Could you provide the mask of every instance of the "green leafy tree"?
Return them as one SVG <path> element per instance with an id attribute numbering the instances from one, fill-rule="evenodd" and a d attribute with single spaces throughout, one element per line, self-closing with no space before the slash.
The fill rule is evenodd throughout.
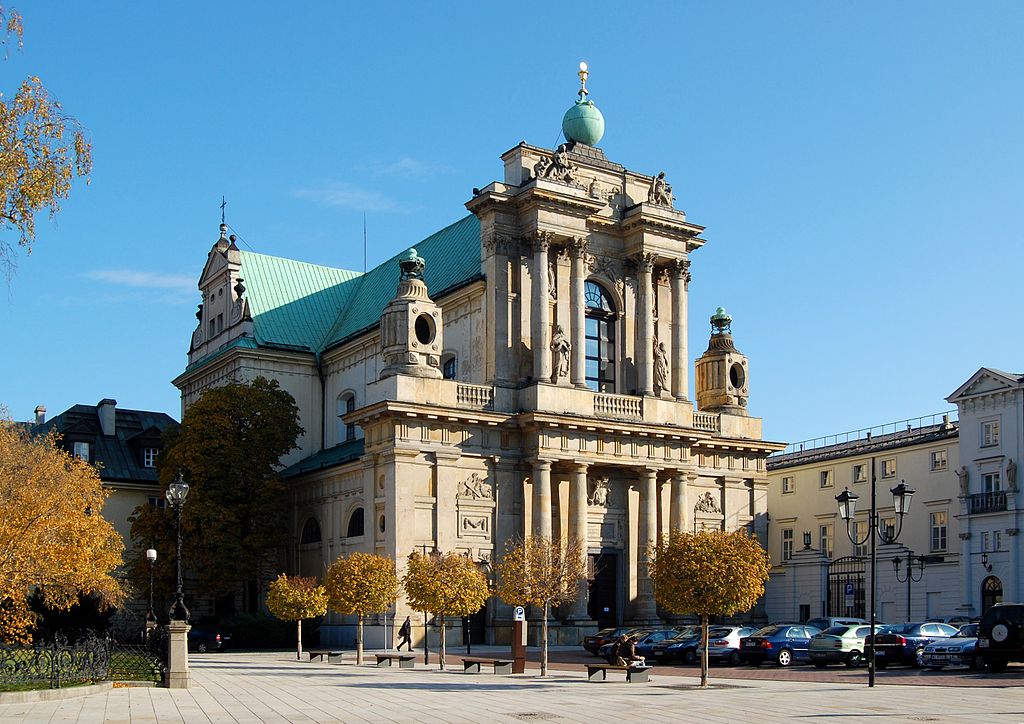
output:
<path id="1" fill-rule="evenodd" d="M 660 542 L 649 562 L 649 570 L 658 604 L 672 613 L 698 615 L 702 625 L 701 687 L 708 685 L 708 618 L 717 615 L 726 616 L 752 608 L 764 591 L 770 568 L 769 556 L 757 540 L 743 531 L 726 532 L 705 530 L 692 533 L 674 532 Z"/>
<path id="2" fill-rule="evenodd" d="M 487 578 L 472 559 L 454 552 L 423 555 L 414 551 L 409 557 L 403 583 L 410 605 L 415 609 L 432 613 L 440 620 L 440 642 L 439 663 L 442 670 L 445 666 L 446 642 L 446 617 L 460 617 L 472 615 L 485 604 L 490 594 Z"/>
<path id="3" fill-rule="evenodd" d="M 357 664 L 363 664 L 363 625 L 365 615 L 387 611 L 397 599 L 399 584 L 394 560 L 383 556 L 356 552 L 346 557 L 340 557 L 332 563 L 327 572 L 326 587 L 330 607 L 340 613 L 357 616 L 357 635 L 356 642 Z"/>
<path id="4" fill-rule="evenodd" d="M 295 400 L 275 382 L 258 377 L 250 383 L 232 383 L 206 390 L 185 412 L 180 428 L 165 432 L 163 453 L 157 458 L 164 491 L 180 469 L 191 488 L 182 510 L 183 563 L 198 578 L 203 590 L 214 594 L 255 591 L 255 598 L 249 598 L 247 609 L 256 609 L 264 583 L 271 578 L 278 553 L 288 540 L 288 487 L 278 478 L 279 459 L 297 447 L 295 442 L 302 433 Z M 132 518 L 132 538 L 140 549 L 133 564 L 139 575 L 147 569 L 142 550 L 153 543 L 159 552 L 158 565 L 174 566 L 173 517 L 170 512 L 145 505 L 136 509 Z"/>
<path id="5" fill-rule="evenodd" d="M 295 576 L 290 578 L 283 573 L 268 586 L 267 607 L 273 615 L 284 621 L 297 621 L 297 660 L 302 658 L 302 620 L 326 615 L 327 609 L 327 594 L 324 586 L 319 585 L 315 578 Z"/>
<path id="6" fill-rule="evenodd" d="M 579 582 L 586 579 L 586 568 L 582 552 L 583 545 L 580 539 L 569 539 L 564 546 L 559 541 L 539 536 L 535 536 L 510 543 L 496 565 L 498 595 L 509 604 L 516 606 L 531 606 L 542 610 L 541 663 L 541 675 L 546 676 L 548 665 L 548 618 L 552 608 L 574 601 L 579 594 Z"/>
<path id="7" fill-rule="evenodd" d="M 78 121 L 64 112 L 59 102 L 51 97 L 39 77 L 31 76 L 23 81 L 12 97 L 0 97 L 0 226 L 6 236 L 0 239 L 0 264 L 9 280 L 16 265 L 16 246 L 5 234 L 12 231 L 18 246 L 30 252 L 36 236 L 35 215 L 45 208 L 53 218 L 59 210 L 61 201 L 68 197 L 74 176 L 88 176 L 92 166 L 91 147 L 84 129 Z M 19 13 L 0 3 L 0 45 L 7 46 L 13 39 L 21 49 L 23 38 L 23 19 Z"/>

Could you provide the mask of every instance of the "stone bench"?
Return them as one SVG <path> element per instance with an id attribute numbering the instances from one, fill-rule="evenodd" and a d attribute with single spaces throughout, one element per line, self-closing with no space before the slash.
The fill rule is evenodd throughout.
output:
<path id="1" fill-rule="evenodd" d="M 394 667 L 396 660 L 399 668 L 405 668 L 410 669 L 414 668 L 415 654 L 379 654 L 375 654 L 378 667 Z"/>
<path id="2" fill-rule="evenodd" d="M 321 662 L 327 661 L 327 663 L 341 663 L 343 653 L 342 651 L 323 649 L 312 649 L 308 651 L 309 657 L 309 661 L 312 662 L 317 659 Z"/>
<path id="3" fill-rule="evenodd" d="M 481 666 L 484 664 L 493 665 L 494 674 L 512 674 L 513 660 L 494 659 L 482 658 L 463 658 L 464 673 L 482 673 Z"/>
<path id="4" fill-rule="evenodd" d="M 588 679 L 592 681 L 605 681 L 607 678 L 607 671 L 612 670 L 625 672 L 626 682 L 645 682 L 649 681 L 648 672 L 652 667 L 647 665 L 633 664 L 628 666 L 608 664 L 590 664 L 586 664 L 588 675 Z"/>

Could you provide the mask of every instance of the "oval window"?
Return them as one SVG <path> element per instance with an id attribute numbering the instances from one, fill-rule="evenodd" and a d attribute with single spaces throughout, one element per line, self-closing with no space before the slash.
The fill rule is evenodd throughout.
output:
<path id="1" fill-rule="evenodd" d="M 386 516 L 382 515 L 379 518 L 379 529 L 381 533 L 385 533 L 385 517 Z"/>
<path id="2" fill-rule="evenodd" d="M 730 381 L 733 387 L 737 389 L 742 389 L 745 382 L 745 374 L 742 366 L 738 363 L 734 363 L 730 370 Z"/>
<path id="3" fill-rule="evenodd" d="M 426 345 L 430 344 L 434 338 L 434 323 L 430 316 L 426 314 L 422 314 L 416 319 L 414 327 L 415 335 L 417 339 L 421 344 Z"/>

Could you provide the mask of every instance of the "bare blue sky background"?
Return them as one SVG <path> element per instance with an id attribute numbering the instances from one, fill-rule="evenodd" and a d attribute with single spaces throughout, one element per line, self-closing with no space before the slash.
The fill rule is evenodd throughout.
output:
<path id="1" fill-rule="evenodd" d="M 198 296 L 196 280 L 218 231 L 220 195 L 228 197 L 227 221 L 249 249 L 326 265 L 362 269 L 362 213 L 367 215 L 370 266 L 463 216 L 471 188 L 501 177 L 500 154 L 522 140 L 549 148 L 559 142 L 560 119 L 575 97 L 577 62 L 589 61 L 591 97 L 606 115 L 605 151 L 611 159 L 643 173 L 664 169 L 689 220 L 707 226 L 707 245 L 693 255 L 689 345 L 694 358 L 704 351 L 712 309 L 722 304 L 733 314 L 736 343 L 751 359 L 751 413 L 763 417 L 768 438 L 793 441 L 945 410 L 944 398 L 981 365 L 1024 372 L 1021 289 L 1024 188 L 1024 4 L 1011 2 L 514 3 L 75 3 L 34 1 L 15 4 L 25 17 L 25 48 L 0 65 L 0 90 L 11 94 L 24 76 L 34 73 L 93 134 L 95 168 L 90 187 L 78 186 L 54 224 L 40 217 L 38 242 L 0 302 L 5 353 L 0 361 L 0 401 L 15 419 L 28 419 L 39 402 L 54 416 L 71 405 L 113 396 L 125 407 L 181 412 L 172 380 L 184 367 Z"/>

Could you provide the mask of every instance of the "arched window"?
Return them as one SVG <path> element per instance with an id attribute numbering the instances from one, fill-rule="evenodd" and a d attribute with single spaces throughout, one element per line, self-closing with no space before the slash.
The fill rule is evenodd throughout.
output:
<path id="1" fill-rule="evenodd" d="M 354 424 L 344 422 L 343 416 L 351 412 L 355 409 L 355 395 L 351 392 L 346 392 L 340 395 L 337 402 L 338 430 L 338 442 L 348 442 L 356 439 L 355 428 Z"/>
<path id="2" fill-rule="evenodd" d="M 349 519 L 347 529 L 347 537 L 359 537 L 364 535 L 364 511 L 362 507 L 358 507 L 352 512 Z"/>
<path id="3" fill-rule="evenodd" d="M 598 283 L 586 281 L 584 291 L 586 309 L 585 332 L 585 376 L 587 386 L 595 391 L 606 392 L 615 392 L 615 328 L 617 316 L 614 304 L 607 292 Z"/>
<path id="4" fill-rule="evenodd" d="M 982 604 L 981 608 L 982 616 L 990 608 L 997 603 L 1003 602 L 1003 588 L 1001 580 L 995 576 L 987 576 L 982 583 Z"/>
<path id="5" fill-rule="evenodd" d="M 457 372 L 457 357 L 454 355 L 449 355 L 444 358 L 442 362 L 442 375 L 444 379 L 455 380 Z"/>
<path id="6" fill-rule="evenodd" d="M 316 519 L 311 517 L 307 519 L 302 529 L 300 537 L 300 544 L 305 544 L 320 543 L 322 538 L 320 526 Z"/>

